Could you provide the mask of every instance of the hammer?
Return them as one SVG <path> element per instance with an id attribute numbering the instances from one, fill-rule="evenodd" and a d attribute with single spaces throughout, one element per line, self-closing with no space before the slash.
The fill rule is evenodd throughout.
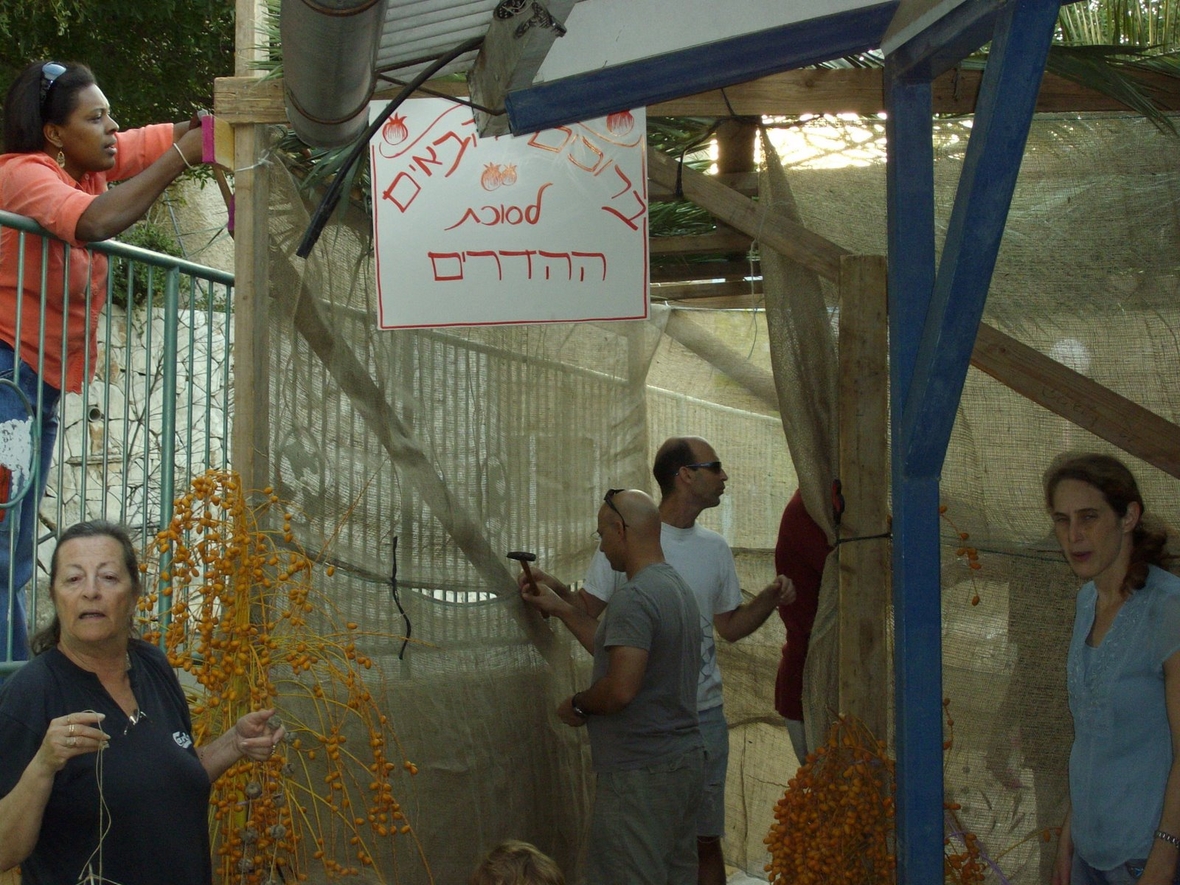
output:
<path id="1" fill-rule="evenodd" d="M 532 595 L 536 596 L 540 595 L 540 590 L 534 578 L 529 565 L 530 562 L 536 561 L 536 554 L 523 551 L 511 551 L 506 554 L 508 558 L 518 561 L 522 567 L 531 589 Z M 549 613 L 543 613 L 547 619 Z"/>

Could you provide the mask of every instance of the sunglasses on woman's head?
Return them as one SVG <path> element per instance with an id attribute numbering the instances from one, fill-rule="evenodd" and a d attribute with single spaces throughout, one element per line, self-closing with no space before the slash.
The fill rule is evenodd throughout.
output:
<path id="1" fill-rule="evenodd" d="M 48 62 L 43 65 L 41 70 L 40 101 L 41 108 L 44 109 L 47 98 L 51 89 L 59 77 L 66 72 L 67 68 L 59 63 L 53 62 Z"/>

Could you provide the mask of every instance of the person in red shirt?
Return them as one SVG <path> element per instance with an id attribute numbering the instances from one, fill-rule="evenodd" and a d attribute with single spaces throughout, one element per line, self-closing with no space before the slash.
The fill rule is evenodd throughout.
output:
<path id="1" fill-rule="evenodd" d="M 0 661 L 28 659 L 27 628 L 22 592 L 33 571 L 37 517 L 56 440 L 60 392 L 78 392 L 93 373 L 97 320 L 106 302 L 107 259 L 84 245 L 114 236 L 134 224 L 182 171 L 202 161 L 200 121 L 155 125 L 122 133 L 92 72 L 85 65 L 33 62 L 15 79 L 5 98 L 3 132 L 4 152 L 0 157 L 0 210 L 30 217 L 66 244 L 7 228 L 0 229 L 0 463 L 9 473 L 8 492 L 0 502 Z M 111 181 L 125 182 L 108 190 Z"/>
<path id="2" fill-rule="evenodd" d="M 824 531 L 808 514 L 803 503 L 800 490 L 796 490 L 786 506 L 781 520 L 775 551 L 775 569 L 777 574 L 786 575 L 795 586 L 796 596 L 793 604 L 778 607 L 778 611 L 787 631 L 775 687 L 775 704 L 777 712 L 785 718 L 795 753 L 800 764 L 806 760 L 808 749 L 805 736 L 802 697 L 804 667 L 812 628 L 817 612 L 818 598 L 825 562 L 831 550 Z"/>

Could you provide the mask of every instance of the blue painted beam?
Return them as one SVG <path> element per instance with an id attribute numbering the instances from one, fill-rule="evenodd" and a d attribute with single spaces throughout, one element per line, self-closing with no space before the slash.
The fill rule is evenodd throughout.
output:
<path id="1" fill-rule="evenodd" d="M 547 82 L 508 93 L 505 102 L 511 132 L 518 135 L 723 87 L 877 47 L 897 7 L 897 0 L 893 0 L 852 12 L 835 14 L 658 56 Z"/>
<path id="2" fill-rule="evenodd" d="M 998 13 L 1009 0 L 968 0 L 949 11 L 931 25 L 908 39 L 904 29 L 898 34 L 887 34 L 882 47 L 893 63 L 896 76 L 903 78 L 932 79 L 951 68 L 992 39 Z"/>
<path id="3" fill-rule="evenodd" d="M 921 341 L 921 333 L 933 294 L 936 272 L 932 87 L 930 81 L 903 81 L 894 76 L 891 61 L 887 58 L 885 73 L 887 156 L 886 176 L 889 271 L 888 275 L 892 404 L 891 412 L 895 425 L 904 410 Z"/>
<path id="4" fill-rule="evenodd" d="M 976 113 L 913 375 L 902 414 L 901 433 L 904 474 L 912 476 L 937 476 L 941 471 L 1007 217 L 1059 7 L 1059 0 L 1014 0 L 1000 12 L 981 86 Z"/>
<path id="5" fill-rule="evenodd" d="M 941 883 L 943 879 L 943 804 L 940 577 L 938 535 L 938 480 L 905 476 L 898 453 L 903 450 L 900 420 L 921 341 L 921 331 L 933 292 L 936 270 L 933 165 L 932 89 L 930 82 L 904 81 L 894 76 L 888 59 L 886 68 L 889 289 L 889 335 L 893 438 L 892 496 L 895 719 L 898 883 Z"/>
<path id="6" fill-rule="evenodd" d="M 939 535 L 939 477 L 1008 211 L 1058 9 L 1057 0 L 1013 0 L 1004 9 L 987 11 L 987 2 L 975 4 L 973 17 L 964 15 L 906 44 L 906 51 L 887 55 L 886 82 L 888 153 L 890 344 L 892 440 L 893 566 L 897 781 L 898 881 L 913 885 L 940 885 L 943 881 L 943 821 L 941 595 Z M 977 48 L 989 35 L 993 42 L 940 266 L 935 268 L 931 80 L 946 61 Z M 993 34 L 979 37 L 985 22 L 991 23 Z"/>
<path id="7" fill-rule="evenodd" d="M 892 568 L 893 572 L 896 784 L 897 882 L 915 885 L 942 885 L 944 878 L 944 801 L 941 584 L 939 561 L 939 484 L 937 478 L 898 477 L 900 468 L 894 455 L 892 507 Z"/>

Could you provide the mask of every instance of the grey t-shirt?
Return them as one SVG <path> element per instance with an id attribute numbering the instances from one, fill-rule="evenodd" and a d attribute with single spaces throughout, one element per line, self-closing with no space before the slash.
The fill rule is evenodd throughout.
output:
<path id="1" fill-rule="evenodd" d="M 596 631 L 593 675 L 595 682 L 607 673 L 610 647 L 621 646 L 644 649 L 649 655 L 640 690 L 630 704 L 618 713 L 589 716 L 588 723 L 594 769 L 599 772 L 633 769 L 674 759 L 693 748 L 702 746 L 698 725 L 696 697 L 701 651 L 700 611 L 691 590 L 671 565 L 659 563 L 644 568 L 614 594 Z"/>

